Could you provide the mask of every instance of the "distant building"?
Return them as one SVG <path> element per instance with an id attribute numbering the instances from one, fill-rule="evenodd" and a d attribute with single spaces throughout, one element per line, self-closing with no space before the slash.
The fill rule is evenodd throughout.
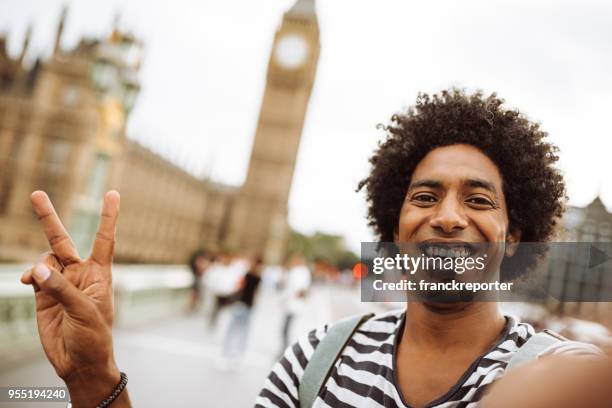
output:
<path id="1" fill-rule="evenodd" d="M 612 213 L 608 212 L 602 201 L 598 195 L 593 201 L 584 208 L 576 207 L 569 207 L 564 217 L 564 226 L 569 234 L 569 241 L 584 242 L 612 242 Z"/>
<path id="2" fill-rule="evenodd" d="M 126 123 L 140 90 L 138 76 L 143 46 L 135 37 L 116 28 L 106 39 L 83 39 L 72 51 L 61 50 L 61 39 L 66 20 L 66 8 L 62 13 L 55 38 L 53 55 L 46 61 L 38 59 L 32 67 L 24 66 L 31 30 L 27 33 L 20 56 L 13 58 L 6 51 L 6 38 L 0 36 L 0 260 L 29 260 L 48 248 L 38 222 L 30 209 L 29 194 L 38 188 L 47 191 L 81 252 L 88 253 L 98 223 L 101 198 L 108 188 L 118 189 L 122 196 L 115 260 L 130 262 L 183 263 L 198 248 L 218 249 L 223 247 L 263 253 L 269 262 L 279 262 L 283 257 L 288 238 L 287 205 L 299 143 L 319 53 L 318 27 L 313 0 L 298 0 L 286 14 L 277 33 L 268 69 L 267 82 L 246 182 L 240 189 L 197 178 L 126 137 Z"/>
<path id="3" fill-rule="evenodd" d="M 564 244 L 565 257 L 559 259 L 549 266 L 547 271 L 549 292 L 557 294 L 555 300 L 549 303 L 549 308 L 559 314 L 578 316 L 595 320 L 603 320 L 609 317 L 612 310 L 612 304 L 609 300 L 612 293 L 611 260 L 605 260 L 612 256 L 609 252 L 610 245 L 597 245 L 597 243 L 607 243 L 612 242 L 612 213 L 608 212 L 599 196 L 585 207 L 569 207 L 563 219 L 565 234 L 557 239 L 561 242 L 577 242 L 575 246 Z M 583 301 L 577 303 L 578 298 Z"/>

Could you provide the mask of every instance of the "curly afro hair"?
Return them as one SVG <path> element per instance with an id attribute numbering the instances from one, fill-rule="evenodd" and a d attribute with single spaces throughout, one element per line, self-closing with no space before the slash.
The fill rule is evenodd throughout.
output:
<path id="1" fill-rule="evenodd" d="M 468 95 L 465 91 L 453 88 L 430 96 L 424 93 L 419 94 L 416 105 L 405 112 L 393 115 L 390 124 L 382 127 L 387 132 L 387 138 L 378 147 L 370 159 L 371 169 L 369 176 L 359 183 L 358 191 L 365 187 L 368 206 L 368 221 L 381 242 L 393 242 L 398 226 L 400 212 L 414 170 L 420 161 L 435 148 L 457 144 L 467 144 L 478 148 L 497 165 L 503 180 L 503 191 L 507 205 L 510 231 L 521 230 L 521 242 L 548 242 L 554 233 L 557 219 L 563 214 L 566 197 L 563 177 L 553 164 L 558 160 L 558 148 L 544 140 L 548 133 L 541 130 L 538 124 L 530 121 L 517 110 L 502 108 L 504 101 L 494 93 L 486 98 L 481 91 Z M 533 265 L 543 251 L 525 251 L 522 255 L 520 245 L 511 265 L 507 265 L 513 272 L 503 266 L 512 258 L 505 258 L 502 268 L 514 275 L 520 270 L 524 271 Z"/>

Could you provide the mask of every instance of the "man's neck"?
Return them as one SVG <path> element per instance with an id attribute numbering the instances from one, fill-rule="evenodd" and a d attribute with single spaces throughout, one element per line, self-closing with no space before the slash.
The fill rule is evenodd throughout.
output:
<path id="1" fill-rule="evenodd" d="M 405 325 L 401 341 L 414 347 L 433 349 L 446 349 L 459 347 L 469 349 L 486 349 L 498 338 L 505 325 L 505 319 L 500 312 L 496 302 L 475 302 L 469 303 L 440 305 L 439 307 L 422 303 L 410 302 L 407 308 Z"/>

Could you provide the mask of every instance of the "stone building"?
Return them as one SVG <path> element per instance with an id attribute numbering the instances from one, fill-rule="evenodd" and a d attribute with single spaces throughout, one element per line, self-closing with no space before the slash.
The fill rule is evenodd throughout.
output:
<path id="1" fill-rule="evenodd" d="M 123 158 L 119 162 L 120 168 L 115 169 L 116 173 L 111 176 L 109 187 L 117 189 L 121 194 L 121 212 L 117 233 L 116 258 L 122 262 L 180 263 L 188 259 L 191 253 L 198 248 L 219 249 L 218 235 L 225 213 L 236 188 L 219 185 L 197 178 L 136 143 L 128 141 L 122 154 Z M 96 234 L 89 231 L 85 236 L 92 237 Z"/>
<path id="2" fill-rule="evenodd" d="M 115 27 L 106 39 L 83 39 L 73 50 L 63 50 L 60 44 L 68 12 L 64 9 L 57 29 L 53 55 L 47 60 L 38 60 L 29 68 L 24 63 L 31 31 L 26 36 L 21 54 L 14 58 L 6 51 L 6 38 L 0 37 L 0 260 L 27 260 L 48 249 L 38 222 L 30 209 L 29 194 L 38 188 L 47 191 L 82 254 L 88 253 L 96 230 L 103 193 L 112 187 L 123 195 L 116 247 L 116 261 L 124 262 L 184 263 L 197 248 L 245 250 L 264 254 L 269 262 L 278 262 L 283 258 L 288 236 L 287 205 L 300 138 L 319 53 L 318 27 L 313 0 L 298 0 L 285 15 L 275 37 L 253 150 L 245 184 L 240 189 L 195 177 L 128 138 L 126 134 L 126 124 L 140 89 L 138 77 L 143 46 L 135 37 Z"/>
<path id="3" fill-rule="evenodd" d="M 552 309 L 561 314 L 577 316 L 589 319 L 602 321 L 610 318 L 612 310 L 611 296 L 612 292 L 612 255 L 610 251 L 612 239 L 612 213 L 608 212 L 602 201 L 598 195 L 592 202 L 585 207 L 570 207 L 565 215 L 563 224 L 567 232 L 567 237 L 562 241 L 577 242 L 580 248 L 591 246 L 588 256 L 589 270 L 582 267 L 575 268 L 575 261 L 571 260 L 548 273 L 559 276 L 561 292 L 574 300 L 578 298 L 585 300 L 581 302 L 570 302 L 562 296 Z M 580 263 L 585 262 L 581 258 Z"/>
<path id="4" fill-rule="evenodd" d="M 598 195 L 593 201 L 584 208 L 576 207 L 569 207 L 564 219 L 564 225 L 569 234 L 569 241 L 584 242 L 612 242 L 612 213 L 608 212 L 604 204 Z"/>
<path id="5" fill-rule="evenodd" d="M 14 61 L 7 52 L 5 39 L 0 40 L 0 73 L 1 81 L 0 104 L 0 259 L 29 259 L 34 251 L 38 252 L 46 246 L 29 204 L 29 193 L 36 189 L 44 189 L 53 200 L 61 217 L 70 225 L 76 241 L 96 222 L 99 203 L 107 184 L 107 174 L 114 161 L 121 153 L 125 145 L 125 123 L 139 89 L 134 77 L 138 69 L 141 45 L 132 37 L 115 30 L 104 41 L 84 39 L 73 50 L 66 52 L 60 46 L 66 18 L 66 9 L 64 9 L 56 35 L 53 55 L 46 61 L 38 59 L 31 68 L 26 68 L 22 62 L 29 43 L 29 30 L 20 57 Z"/>

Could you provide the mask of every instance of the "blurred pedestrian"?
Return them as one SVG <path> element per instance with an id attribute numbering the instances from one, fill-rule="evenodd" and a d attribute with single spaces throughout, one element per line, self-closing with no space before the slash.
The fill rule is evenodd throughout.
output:
<path id="1" fill-rule="evenodd" d="M 291 256 L 288 261 L 286 275 L 283 287 L 284 293 L 283 297 L 286 303 L 286 313 L 283 321 L 281 343 L 282 341 L 281 354 L 286 349 L 289 343 L 289 337 L 292 324 L 296 316 L 304 310 L 306 297 L 310 288 L 312 281 L 311 273 L 306 263 L 305 257 L 301 254 L 297 253 Z"/>
<path id="2" fill-rule="evenodd" d="M 246 273 L 248 267 L 243 260 L 233 256 L 231 253 L 224 251 L 219 254 L 216 261 L 209 269 L 206 274 L 204 281 L 205 286 L 213 297 L 213 302 L 212 309 L 209 315 L 209 324 L 212 329 L 216 324 L 218 315 L 221 309 L 229 305 L 235 301 L 240 289 L 240 282 L 242 278 Z"/>
<path id="3" fill-rule="evenodd" d="M 250 265 L 248 272 L 244 276 L 241 282 L 241 289 L 234 307 L 232 317 L 224 339 L 223 348 L 223 356 L 231 362 L 238 360 L 242 357 L 247 343 L 250 320 L 254 299 L 261 281 L 261 275 L 263 267 L 263 259 L 258 255 Z"/>
<path id="4" fill-rule="evenodd" d="M 202 299 L 202 277 L 210 265 L 212 261 L 211 257 L 203 250 L 200 249 L 194 252 L 190 258 L 189 262 L 189 266 L 193 276 L 193 282 L 191 288 L 191 292 L 189 300 L 188 309 L 190 312 L 194 312 L 200 304 Z"/>

